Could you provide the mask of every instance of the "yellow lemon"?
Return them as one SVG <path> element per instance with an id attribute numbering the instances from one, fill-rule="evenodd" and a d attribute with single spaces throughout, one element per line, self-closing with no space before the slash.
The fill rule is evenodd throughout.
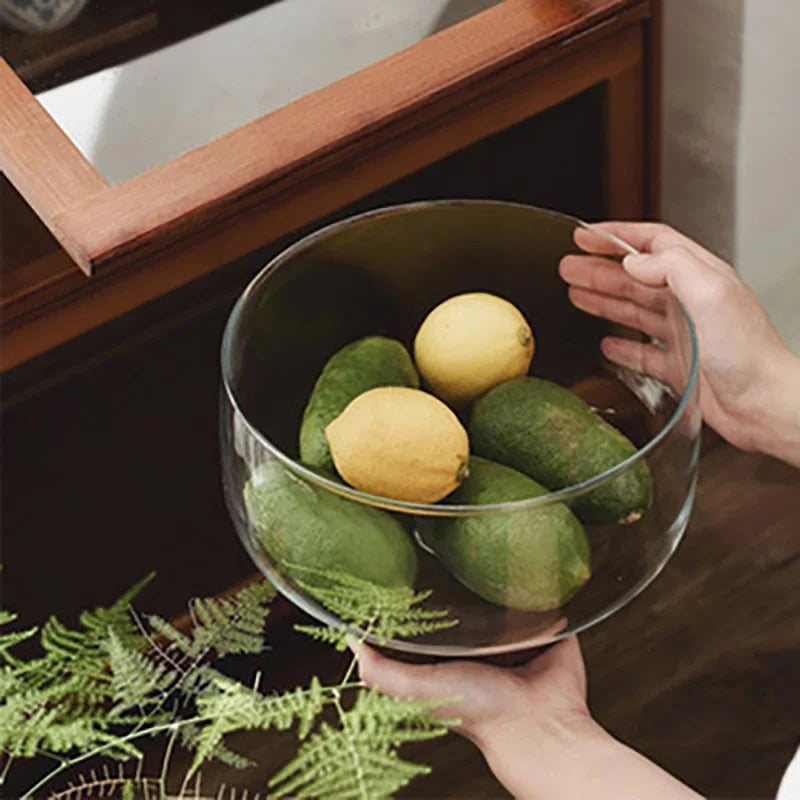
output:
<path id="1" fill-rule="evenodd" d="M 381 387 L 366 392 L 355 398 L 325 430 L 335 466 L 342 478 L 356 488 L 374 495 L 411 502 L 434 503 L 453 491 L 467 475 L 469 445 L 467 433 L 453 412 L 438 399 L 423 391 L 404 387 Z"/>
<path id="2" fill-rule="evenodd" d="M 482 395 L 495 386 L 506 381 L 526 374 L 534 353 L 534 338 L 530 327 L 521 312 L 511 303 L 497 296 L 486 293 L 468 293 L 449 298 L 431 311 L 418 331 L 414 345 L 415 360 L 420 373 L 434 392 L 448 402 L 461 406 Z"/>

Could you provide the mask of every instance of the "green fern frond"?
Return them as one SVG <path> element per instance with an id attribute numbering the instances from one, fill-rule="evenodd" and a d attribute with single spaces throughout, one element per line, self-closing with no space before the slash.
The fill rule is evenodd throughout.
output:
<path id="1" fill-rule="evenodd" d="M 113 629 L 108 632 L 106 644 L 111 675 L 111 688 L 116 705 L 114 711 L 118 713 L 137 706 L 142 707 L 154 702 L 154 695 L 159 698 L 176 680 L 178 676 L 175 670 L 146 656 L 142 653 L 124 646 Z"/>
<path id="2" fill-rule="evenodd" d="M 300 749 L 294 759 L 273 777 L 270 783 L 276 797 L 297 796 L 316 798 L 379 798 L 388 797 L 416 777 L 429 771 L 428 767 L 402 760 L 396 750 L 406 742 L 435 738 L 446 734 L 453 721 L 433 717 L 430 712 L 443 703 L 426 701 L 397 701 L 385 697 L 372 690 L 361 690 L 351 710 L 340 713 L 341 728 L 334 728 L 324 722 Z"/>
<path id="3" fill-rule="evenodd" d="M 263 579 L 250 584 L 229 598 L 208 598 L 194 599 L 189 605 L 194 624 L 190 637 L 185 635 L 161 617 L 154 615 L 148 617 L 149 625 L 168 642 L 168 646 L 195 662 L 214 650 L 218 656 L 240 653 L 259 653 L 263 648 L 264 626 L 269 604 L 276 594 L 275 588 Z"/>
<path id="4" fill-rule="evenodd" d="M 298 633 L 302 633 L 318 641 L 332 646 L 339 651 L 343 651 L 347 649 L 347 640 L 348 632 L 346 628 L 338 628 L 330 626 L 308 625 L 294 625 L 293 629 Z"/>
<path id="5" fill-rule="evenodd" d="M 41 645 L 50 661 L 49 665 L 80 672 L 86 676 L 103 681 L 107 679 L 105 671 L 103 641 L 104 637 L 96 637 L 94 634 L 70 629 L 54 616 L 50 616 L 41 631 Z"/>
<path id="6" fill-rule="evenodd" d="M 21 642 L 34 636 L 38 632 L 38 627 L 34 627 L 24 630 L 0 634 L 0 656 L 8 663 L 18 663 L 15 659 L 6 652 Z M 4 626 L 16 620 L 18 616 L 17 614 L 0 608 L 0 626 Z"/>
<path id="7" fill-rule="evenodd" d="M 286 563 L 287 569 L 301 587 L 346 623 L 360 629 L 362 633 L 372 633 L 382 642 L 397 637 L 408 638 L 449 628 L 458 624 L 458 620 L 450 617 L 447 609 L 429 609 L 420 607 L 431 595 L 431 591 L 417 592 L 408 587 L 387 587 L 341 572 L 309 568 Z M 311 633 L 310 626 L 302 626 L 297 629 L 342 649 L 346 630 L 330 633 Z"/>
<path id="8" fill-rule="evenodd" d="M 147 622 L 149 627 L 153 629 L 154 633 L 166 641 L 168 649 L 173 649 L 184 654 L 190 654 L 194 652 L 191 638 L 175 628 L 171 623 L 158 615 L 152 614 L 147 616 Z"/>
<path id="9" fill-rule="evenodd" d="M 22 663 L 18 659 L 11 655 L 8 651 L 22 642 L 36 635 L 39 630 L 39 627 L 32 627 L 24 630 L 0 634 L 0 657 L 6 665 L 17 667 Z M 5 619 L 4 625 L 16 619 L 16 614 L 9 614 Z"/>
<path id="10" fill-rule="evenodd" d="M 377 745 L 398 746 L 408 742 L 435 738 L 445 735 L 449 729 L 460 724 L 460 719 L 433 716 L 432 712 L 453 702 L 455 698 L 430 700 L 399 699 L 381 694 L 378 689 L 363 689 L 358 692 L 354 705 L 346 717 L 348 725 L 360 736 L 364 736 Z"/>
<path id="11" fill-rule="evenodd" d="M 11 632 L 0 635 L 0 652 L 4 652 L 35 635 L 40 629 L 35 626 L 25 630 Z"/>
<path id="12" fill-rule="evenodd" d="M 154 800 L 160 796 L 161 784 L 159 778 L 141 776 L 141 761 L 138 768 L 133 775 L 127 774 L 120 763 L 118 773 L 112 773 L 106 765 L 99 770 L 92 770 L 87 774 L 79 774 L 67 788 L 50 794 L 47 800 L 98 800 L 98 798 L 112 798 L 117 797 L 121 800 Z"/>
<path id="13" fill-rule="evenodd" d="M 55 722 L 58 710 L 50 708 L 43 702 L 38 692 L 24 692 L 7 698 L 5 702 L 0 708 L 0 749 L 13 758 L 30 758 L 34 757 L 45 738 L 51 725 Z"/>
<path id="14" fill-rule="evenodd" d="M 207 598 L 194 600 L 190 606 L 195 622 L 193 637 L 195 648 L 212 649 L 220 656 L 261 652 L 263 647 L 264 624 L 267 613 L 266 605 L 273 600 L 276 593 L 274 587 L 265 580 L 259 580 L 247 586 L 230 598 Z"/>
<path id="15" fill-rule="evenodd" d="M 226 735 L 235 731 L 273 728 L 284 731 L 297 721 L 300 739 L 306 737 L 329 698 L 318 679 L 314 676 L 308 688 L 299 688 L 281 695 L 267 696 L 220 675 L 215 682 L 214 689 L 196 698 L 198 715 L 210 721 L 206 724 L 196 726 L 188 742 L 195 750 L 195 757 L 187 775 L 192 776 L 203 762 L 214 756 Z"/>
<path id="16" fill-rule="evenodd" d="M 17 693 L 20 688 L 20 683 L 15 673 L 15 669 L 11 666 L 5 666 L 0 669 L 0 700 L 4 700 L 13 694 Z"/>
<path id="17" fill-rule="evenodd" d="M 110 627 L 115 629 L 119 635 L 121 631 L 127 630 L 134 634 L 138 633 L 132 623 L 130 612 L 130 607 L 134 599 L 154 580 L 156 573 L 152 571 L 132 586 L 109 607 L 99 607 L 91 611 L 84 611 L 80 617 L 80 623 L 86 630 L 94 633 L 97 639 L 102 639 Z"/>
<path id="18" fill-rule="evenodd" d="M 154 579 L 155 573 L 150 573 L 128 590 L 109 607 L 99 607 L 90 611 L 84 611 L 79 618 L 81 630 L 70 630 L 53 615 L 49 618 L 42 630 L 41 643 L 45 653 L 59 661 L 66 660 L 94 665 L 97 660 L 105 657 L 105 643 L 109 629 L 113 629 L 117 637 L 126 645 L 141 641 L 141 635 L 130 612 L 131 601 Z"/>
<path id="19" fill-rule="evenodd" d="M 115 757 L 122 760 L 141 757 L 140 751 L 134 746 L 127 742 L 121 741 L 119 736 L 98 729 L 91 719 L 77 719 L 64 723 L 55 723 L 51 724 L 42 740 L 43 747 L 50 751 L 57 753 L 65 753 L 75 750 L 86 750 L 95 748 L 101 745 L 113 744 L 112 751 Z"/>
<path id="20" fill-rule="evenodd" d="M 212 750 L 206 760 L 215 759 L 236 769 L 243 769 L 253 765 L 252 761 L 227 747 L 221 740 Z M 180 740 L 185 749 L 191 752 L 196 750 L 202 736 L 202 726 L 195 723 L 190 723 L 180 727 L 178 731 Z"/>
<path id="21" fill-rule="evenodd" d="M 115 740 L 115 736 L 106 732 L 114 722 L 107 709 L 113 696 L 112 678 L 107 669 L 107 655 L 105 643 L 111 625 L 120 641 L 130 643 L 142 641 L 129 610 L 130 601 L 146 583 L 147 579 L 133 587 L 109 608 L 99 608 L 81 615 L 81 627 L 77 630 L 70 629 L 54 616 L 41 628 L 40 641 L 44 656 L 24 661 L 5 654 L 6 666 L 0 674 L 0 687 L 4 701 L 0 706 L 0 744 L 12 757 L 33 757 L 43 750 L 60 753 L 106 745 Z M 117 757 L 128 757 L 136 751 L 132 746 L 113 747 L 111 754 Z M 29 638 L 28 632 L 23 632 L 17 639 Z M 12 616 L 7 614 L 2 618 L 11 622 Z"/>

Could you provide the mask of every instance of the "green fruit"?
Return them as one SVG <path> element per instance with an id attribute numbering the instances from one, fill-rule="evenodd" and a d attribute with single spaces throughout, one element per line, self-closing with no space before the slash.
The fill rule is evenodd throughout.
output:
<path id="1" fill-rule="evenodd" d="M 416 555 L 411 539 L 401 524 L 390 514 L 345 498 L 327 489 L 310 484 L 295 475 L 277 461 L 271 461 L 259 468 L 244 489 L 245 504 L 257 537 L 269 555 L 279 564 L 323 570 L 335 570 L 388 587 L 413 586 L 417 566 Z"/>
<path id="2" fill-rule="evenodd" d="M 399 341 L 379 336 L 371 336 L 357 340 L 338 351 L 327 362 L 314 387 L 305 410 L 300 430 L 300 459 L 308 465 L 333 471 L 334 466 L 327 439 L 324 432 L 326 427 L 344 411 L 348 404 L 358 396 L 369 390 L 385 386 L 400 386 L 419 388 L 419 377 L 408 352 Z"/>
<path id="3" fill-rule="evenodd" d="M 555 503 L 541 507 L 506 512 L 501 511 L 466 517 L 436 518 L 425 531 L 423 538 L 458 580 L 485 600 L 515 609 L 542 611 L 558 607 L 568 601 L 590 577 L 590 549 L 583 527 L 564 504 Z M 501 503 L 541 496 L 548 490 L 516 470 L 473 456 L 470 463 L 470 475 L 446 502 L 457 504 Z"/>
<path id="4" fill-rule="evenodd" d="M 521 377 L 497 386 L 474 404 L 469 427 L 470 442 L 475 453 L 515 468 L 552 489 L 559 489 L 588 480 L 615 466 L 636 452 L 636 448 L 623 434 L 596 415 L 586 403 L 569 391 L 550 381 L 531 377 Z M 636 521 L 647 511 L 652 501 L 652 476 L 646 461 L 640 460 L 631 468 L 603 483 L 573 504 L 573 511 L 586 525 Z"/>

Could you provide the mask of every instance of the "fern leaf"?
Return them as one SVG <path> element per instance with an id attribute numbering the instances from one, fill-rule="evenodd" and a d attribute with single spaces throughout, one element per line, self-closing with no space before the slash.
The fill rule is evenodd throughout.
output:
<path id="1" fill-rule="evenodd" d="M 342 572 L 316 569 L 287 564 L 286 567 L 300 586 L 348 624 L 356 627 L 363 633 L 372 633 L 382 642 L 397 637 L 408 638 L 449 628 L 458 624 L 458 619 L 450 618 L 447 609 L 431 609 L 420 607 L 431 595 L 431 591 L 417 592 L 407 587 L 385 587 Z M 339 634 L 325 634 L 320 631 L 311 635 L 318 639 L 332 643 L 341 649 L 345 630 Z M 311 632 L 307 625 L 299 629 L 306 634 Z"/>
<path id="2" fill-rule="evenodd" d="M 127 776 L 121 771 L 117 774 L 112 774 L 105 766 L 100 774 L 93 769 L 88 775 L 80 774 L 67 788 L 50 794 L 47 800 L 98 800 L 98 798 L 108 798 L 117 797 L 121 800 L 151 800 L 160 797 L 161 783 L 158 778 L 142 776 L 138 773 L 132 776 Z"/>
<path id="3" fill-rule="evenodd" d="M 34 636 L 38 632 L 38 627 L 34 627 L 24 630 L 0 634 L 0 656 L 8 663 L 17 663 L 19 662 L 8 654 L 9 650 L 21 642 Z M 0 626 L 6 625 L 16 620 L 18 616 L 17 614 L 0 608 Z"/>
<path id="4" fill-rule="evenodd" d="M 212 651 L 221 656 L 238 653 L 257 653 L 263 650 L 264 625 L 269 603 L 275 596 L 275 589 L 265 579 L 250 584 L 229 598 L 205 598 L 193 600 L 189 606 L 195 623 L 190 637 L 184 634 L 162 618 L 155 615 L 148 617 L 149 625 L 168 642 L 170 647 L 193 661 L 199 660 Z"/>
<path id="5" fill-rule="evenodd" d="M 99 608 L 81 615 L 81 627 L 74 631 L 55 617 L 50 618 L 40 630 L 40 643 L 44 656 L 24 662 L 5 654 L 6 666 L 0 674 L 0 686 L 4 700 L 0 707 L 0 744 L 11 756 L 32 758 L 42 750 L 59 753 L 89 749 L 114 742 L 116 737 L 106 731 L 114 722 L 108 711 L 109 702 L 113 697 L 112 678 L 107 669 L 107 654 L 105 644 L 110 626 L 122 642 L 142 641 L 130 615 L 129 602 L 146 582 L 140 582 L 108 608 Z M 136 751 L 134 746 L 122 744 L 110 750 L 115 757 L 128 757 Z M 5 614 L 3 620 L 12 621 L 12 615 Z M 4 643 L 12 646 L 14 642 L 5 637 Z M 28 639 L 28 632 L 21 632 Z"/>
<path id="6" fill-rule="evenodd" d="M 39 693 L 29 692 L 9 697 L 0 708 L 0 749 L 10 756 L 16 758 L 20 757 L 29 758 L 35 756 L 39 747 L 46 737 L 49 727 L 55 720 L 58 712 L 54 709 L 49 709 L 46 703 L 42 701 Z"/>
<path id="7" fill-rule="evenodd" d="M 297 721 L 298 735 L 302 739 L 306 737 L 328 699 L 318 678 L 313 678 L 308 688 L 299 688 L 281 695 L 265 696 L 236 682 L 220 676 L 213 690 L 197 698 L 197 713 L 210 722 L 197 728 L 190 743 L 195 747 L 195 756 L 188 773 L 190 778 L 203 762 L 214 756 L 226 735 L 235 731 L 257 729 L 266 730 L 273 728 L 284 731 Z"/>
<path id="8" fill-rule="evenodd" d="M 293 628 L 296 632 L 304 634 L 320 642 L 331 645 L 337 650 L 341 652 L 347 649 L 347 645 L 348 629 L 343 627 L 324 626 L 312 625 L 294 625 Z"/>
<path id="9" fill-rule="evenodd" d="M 215 759 L 236 769 L 243 769 L 254 765 L 251 760 L 227 747 L 223 742 L 219 741 L 210 751 L 207 760 Z M 194 723 L 179 727 L 179 737 L 184 747 L 190 751 L 196 751 L 202 741 L 203 727 Z"/>
<path id="10" fill-rule="evenodd" d="M 155 614 L 147 615 L 147 622 L 154 632 L 164 639 L 167 643 L 168 648 L 177 650 L 178 652 L 189 655 L 194 655 L 193 644 L 191 638 L 179 631 L 169 622 L 163 618 Z"/>
<path id="11" fill-rule="evenodd" d="M 433 716 L 431 712 L 453 702 L 454 698 L 429 700 L 399 699 L 384 695 L 375 689 L 365 689 L 358 692 L 355 703 L 346 716 L 347 725 L 360 736 L 366 736 L 377 745 L 398 746 L 407 742 L 436 738 L 445 735 L 451 727 L 461 724 L 459 719 Z"/>
<path id="12" fill-rule="evenodd" d="M 5 625 L 15 620 L 18 615 L 5 609 L 0 609 L 0 626 Z"/>
<path id="13" fill-rule="evenodd" d="M 109 631 L 106 645 L 112 677 L 111 684 L 114 699 L 117 704 L 113 712 L 118 714 L 135 706 L 141 707 L 154 702 L 153 694 L 159 695 L 167 690 L 170 685 L 174 684 L 178 676 L 175 670 L 151 659 L 141 653 L 124 646 L 113 629 Z"/>
<path id="14" fill-rule="evenodd" d="M 249 585 L 230 598 L 208 598 L 195 600 L 190 606 L 196 621 L 194 632 L 194 640 L 201 648 L 214 650 L 220 656 L 239 653 L 259 653 L 263 648 L 263 637 L 266 614 L 266 605 L 275 597 L 275 589 L 267 581 L 261 580 Z"/>
<path id="15" fill-rule="evenodd" d="M 9 651 L 18 644 L 34 636 L 39 631 L 38 627 L 32 627 L 24 630 L 0 634 L 0 657 L 5 664 L 14 667 L 19 667 L 23 662 L 19 661 L 16 657 L 12 656 Z M 16 615 L 11 615 L 7 618 L 7 622 L 16 618 Z"/>
<path id="16" fill-rule="evenodd" d="M 396 701 L 370 689 L 360 691 L 351 710 L 340 713 L 341 727 L 335 729 L 324 722 L 299 750 L 295 758 L 272 778 L 270 785 L 277 797 L 294 796 L 335 798 L 381 798 L 391 795 L 415 777 L 429 771 L 428 767 L 402 760 L 397 751 L 401 744 L 443 736 L 456 721 L 432 717 L 431 711 L 448 701 Z"/>

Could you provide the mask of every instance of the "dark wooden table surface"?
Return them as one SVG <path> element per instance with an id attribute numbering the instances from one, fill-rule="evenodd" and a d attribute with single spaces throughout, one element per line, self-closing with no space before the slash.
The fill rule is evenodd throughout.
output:
<path id="1" fill-rule="evenodd" d="M 774 798 L 781 775 L 800 741 L 800 473 L 772 459 L 739 452 L 708 435 L 701 461 L 701 478 L 695 509 L 686 537 L 672 561 L 651 587 L 626 608 L 581 637 L 590 680 L 590 705 L 597 719 L 615 735 L 653 759 L 703 793 L 724 798 Z M 402 796 L 417 798 L 485 798 L 505 796 L 473 745 L 454 735 L 406 752 L 432 765 L 433 774 L 412 784 Z M 274 631 L 272 651 L 264 661 L 265 679 L 277 686 L 294 685 L 314 673 L 335 677 L 347 658 L 290 634 L 283 624 Z M 210 767 L 204 770 L 205 788 L 216 791 L 221 780 L 262 792 L 267 777 L 290 756 L 294 743 L 292 735 L 242 735 L 235 743 L 260 765 L 243 773 Z M 286 622 L 295 615 L 280 601 L 276 613 Z"/>

